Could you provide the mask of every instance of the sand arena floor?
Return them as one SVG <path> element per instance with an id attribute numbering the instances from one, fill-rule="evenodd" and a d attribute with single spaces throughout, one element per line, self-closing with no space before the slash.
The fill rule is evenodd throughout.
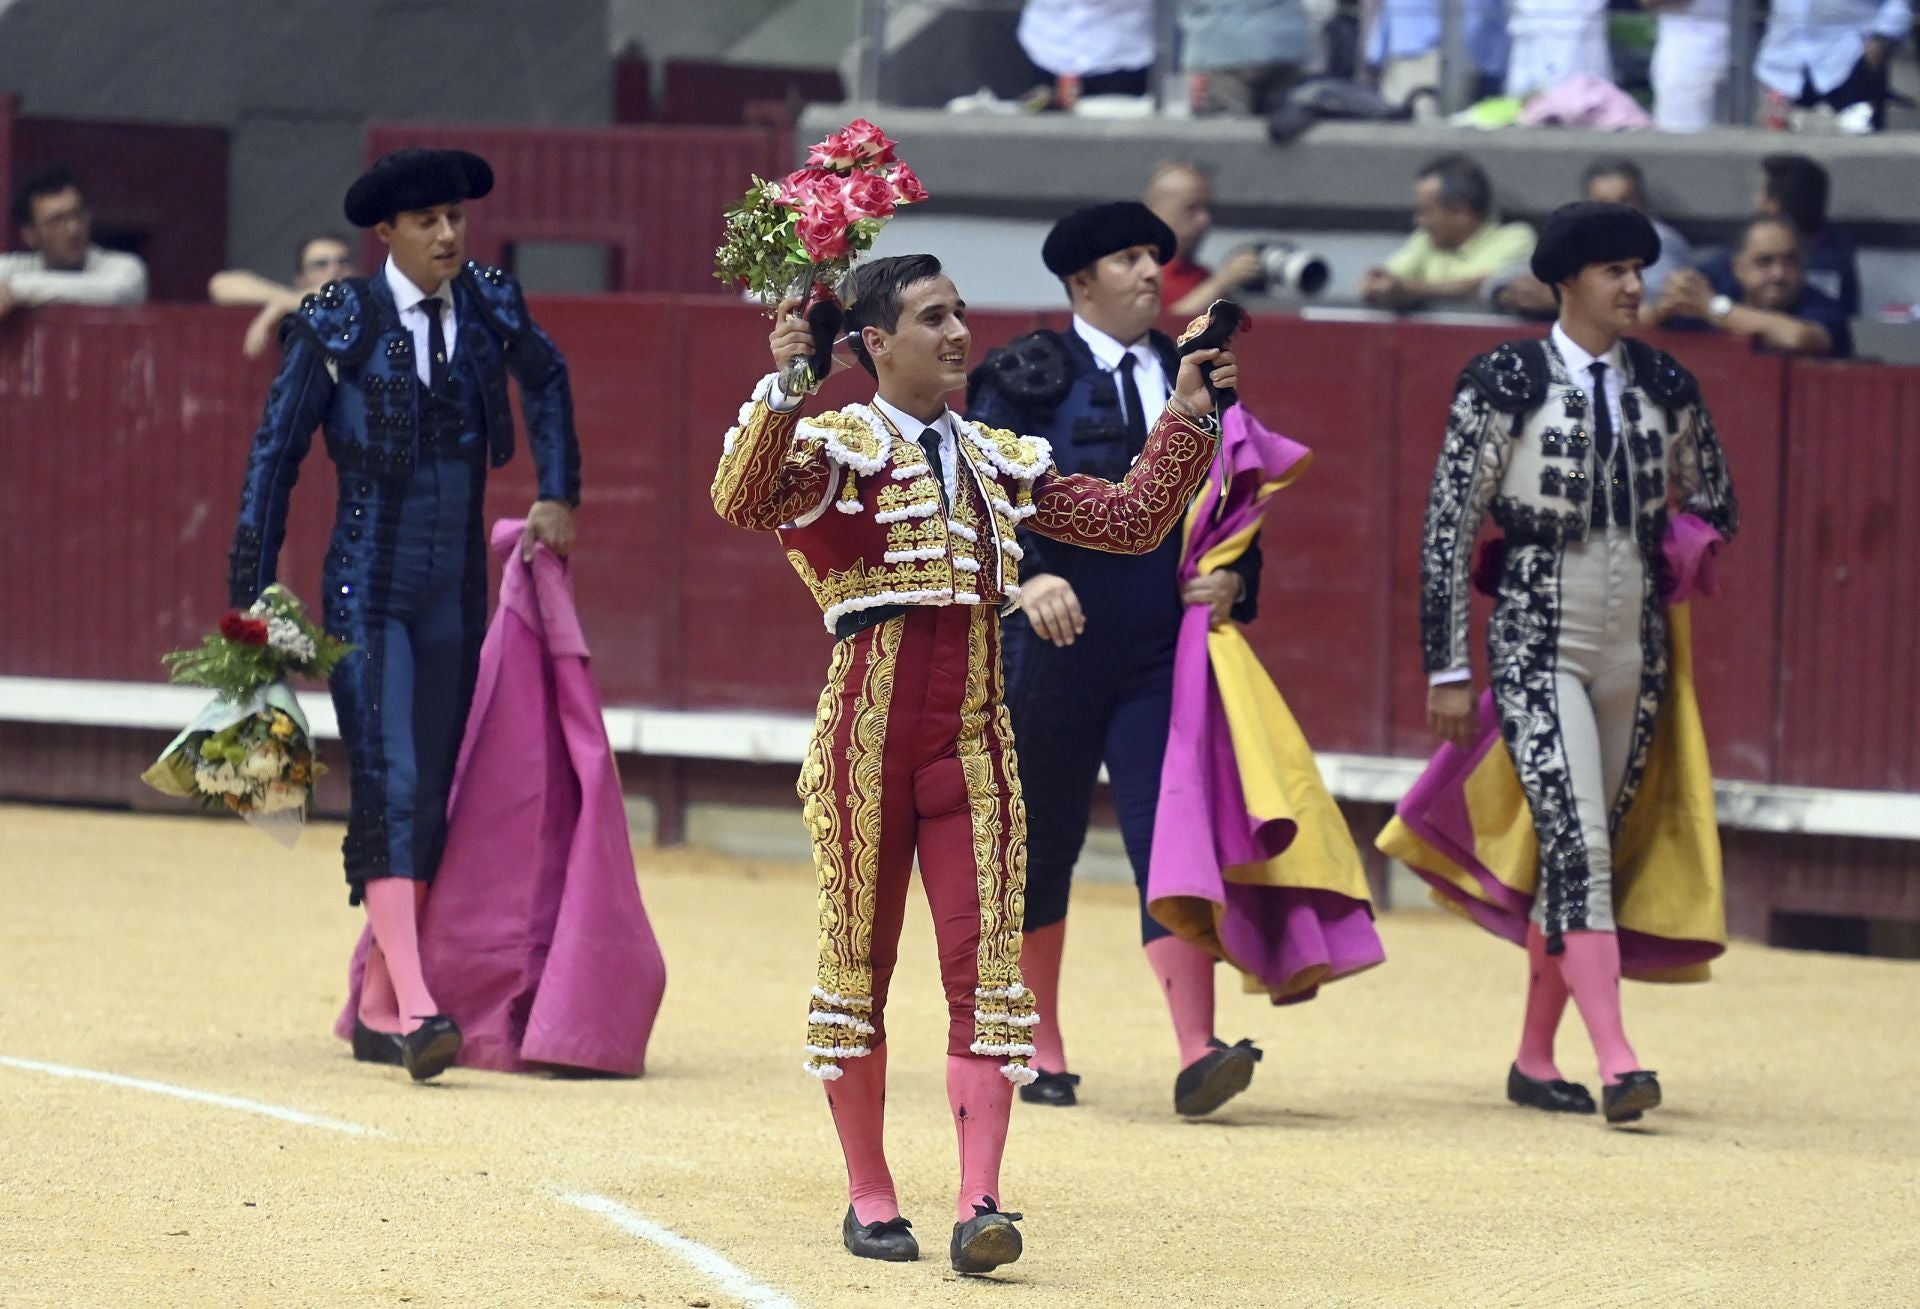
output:
<path id="1" fill-rule="evenodd" d="M 1710 987 L 1629 989 L 1628 1018 L 1643 1056 L 1662 1072 L 1670 1106 L 1631 1132 L 1509 1108 L 1500 1096 L 1519 1004 L 1520 955 L 1457 922 L 1417 911 L 1384 920 L 1390 964 L 1297 1010 L 1271 1010 L 1221 980 L 1221 1035 L 1258 1037 L 1268 1052 L 1251 1091 L 1213 1121 L 1181 1123 L 1169 1112 L 1173 1048 L 1121 888 L 1089 887 L 1076 901 L 1065 1021 L 1085 1100 L 1076 1111 L 1016 1107 L 1004 1201 L 1026 1212 L 1027 1257 L 995 1281 L 954 1278 L 944 1260 L 954 1173 L 930 932 L 916 908 L 894 993 L 890 1145 L 902 1198 L 929 1256 L 913 1266 L 856 1262 L 838 1248 L 843 1179 L 819 1087 L 798 1071 L 801 1003 L 811 974 L 811 892 L 805 868 L 640 851 L 643 891 L 670 964 L 670 986 L 644 1080 L 569 1081 L 456 1071 L 429 1087 L 354 1062 L 329 1032 L 358 918 L 344 906 L 335 827 L 317 826 L 290 856 L 239 824 L 0 806 L 0 1304 L 142 1306 L 990 1306 L 994 1309 L 1137 1306 L 1909 1306 L 1920 1296 L 1920 965 L 1734 948 Z M 682 1257 L 562 1198 L 588 1194 L 699 1244 Z M 164 1093 L 176 1087 L 317 1117 L 299 1122 Z M 1569 1076 L 1590 1075 L 1592 1057 L 1572 1016 L 1561 1046 Z M 60 1077 L 20 1060 L 142 1079 L 142 1085 Z M 687 1261 L 726 1259 L 748 1282 Z"/>

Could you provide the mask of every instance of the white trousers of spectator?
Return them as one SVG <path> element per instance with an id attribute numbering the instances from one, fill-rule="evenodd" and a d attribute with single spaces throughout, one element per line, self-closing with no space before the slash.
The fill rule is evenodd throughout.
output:
<path id="1" fill-rule="evenodd" d="M 1508 95 L 1520 96 L 1552 89 L 1577 74 L 1590 73 L 1611 82 L 1614 75 L 1608 39 L 1606 0 L 1512 0 L 1509 9 L 1509 31 L 1511 42 L 1506 88 Z"/>
<path id="2" fill-rule="evenodd" d="M 1700 17 L 1687 14 L 1661 13 L 1658 18 L 1657 39 L 1649 71 L 1654 95 L 1654 118 L 1657 129 L 1672 132 L 1697 132 L 1714 126 L 1719 91 L 1727 76 L 1730 58 L 1730 23 L 1726 17 Z"/>
<path id="3" fill-rule="evenodd" d="M 1632 532 L 1615 529 L 1565 548 L 1560 571 L 1559 628 L 1553 686 L 1572 794 L 1588 858 L 1588 931 L 1615 931 L 1610 815 L 1629 768 L 1643 668 L 1641 633 L 1645 578 L 1641 548 Z M 1534 922 L 1544 924 L 1544 880 L 1533 910 Z"/>
<path id="4" fill-rule="evenodd" d="M 1387 59 L 1380 71 L 1379 94 L 1389 105 L 1402 106 L 1414 92 L 1424 88 L 1438 91 L 1441 86 L 1441 55 L 1437 49 L 1421 55 Z"/>

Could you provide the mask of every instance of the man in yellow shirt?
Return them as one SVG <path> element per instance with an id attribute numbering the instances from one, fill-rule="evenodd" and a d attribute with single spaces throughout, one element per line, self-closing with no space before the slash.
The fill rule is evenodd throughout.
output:
<path id="1" fill-rule="evenodd" d="M 1450 154 L 1434 159 L 1421 170 L 1415 187 L 1414 234 L 1383 266 L 1369 270 L 1362 281 L 1361 296 L 1368 305 L 1395 310 L 1411 310 L 1455 302 L 1471 306 L 1487 278 L 1531 256 L 1537 237 L 1526 223 L 1500 223 L 1492 216 L 1492 187 L 1483 169 L 1463 154 Z"/>

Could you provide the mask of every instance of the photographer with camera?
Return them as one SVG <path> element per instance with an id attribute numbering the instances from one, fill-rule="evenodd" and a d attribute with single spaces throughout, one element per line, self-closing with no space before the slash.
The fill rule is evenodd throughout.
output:
<path id="1" fill-rule="evenodd" d="M 1215 300 L 1245 293 L 1260 295 L 1286 293 L 1304 297 L 1316 296 L 1326 284 L 1331 272 L 1324 258 L 1276 240 L 1237 248 L 1217 272 L 1195 261 L 1194 255 L 1213 227 L 1211 179 L 1196 163 L 1171 159 L 1156 166 L 1149 178 L 1143 203 L 1174 233 L 1176 253 L 1161 269 L 1162 297 L 1169 311 L 1182 317 L 1201 313 Z"/>

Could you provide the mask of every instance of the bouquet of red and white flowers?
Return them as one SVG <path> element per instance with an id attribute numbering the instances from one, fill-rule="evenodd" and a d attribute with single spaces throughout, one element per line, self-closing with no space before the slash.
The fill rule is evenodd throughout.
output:
<path id="1" fill-rule="evenodd" d="M 814 329 L 815 351 L 809 358 L 794 361 L 793 376 L 781 379 L 789 395 L 809 392 L 830 372 L 832 347 L 843 319 L 838 289 L 854 258 L 870 249 L 879 231 L 901 206 L 924 200 L 928 194 L 915 173 L 895 156 L 896 144 L 867 119 L 859 119 L 810 148 L 806 165 L 776 182 L 755 177 L 744 199 L 727 210 L 726 239 L 716 252 L 716 278 L 741 285 L 770 308 L 789 296 L 804 298 L 802 313 Z"/>
<path id="2" fill-rule="evenodd" d="M 196 799 L 205 810 L 237 813 L 291 846 L 308 813 L 313 782 L 323 770 L 315 759 L 308 724 L 287 678 L 296 674 L 324 681 L 352 648 L 316 627 L 290 590 L 274 584 L 246 612 L 229 612 L 199 646 L 163 656 L 174 682 L 211 688 L 219 694 L 169 746 L 141 778 L 161 793 Z"/>

